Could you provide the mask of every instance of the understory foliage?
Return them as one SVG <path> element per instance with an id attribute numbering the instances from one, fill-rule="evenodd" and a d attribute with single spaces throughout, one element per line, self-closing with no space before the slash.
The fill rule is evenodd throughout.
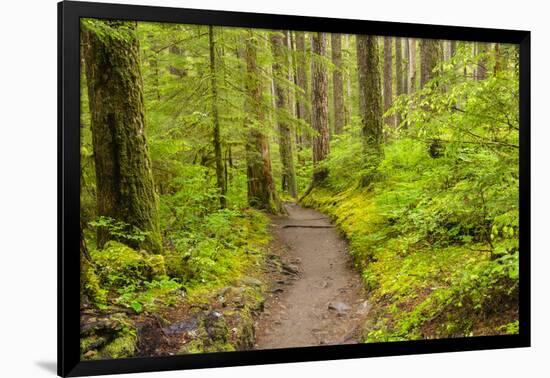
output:
<path id="1" fill-rule="evenodd" d="M 384 157 L 378 169 L 380 180 L 365 188 L 357 186 L 357 172 L 361 172 L 360 144 L 353 141 L 354 130 L 334 142 L 332 153 L 326 164 L 332 174 L 326 186 L 313 191 L 303 202 L 332 215 L 350 243 L 350 249 L 361 271 L 375 309 L 365 330 L 365 341 L 370 342 L 510 333 L 517 333 L 519 265 L 518 226 L 518 92 L 516 67 L 503 71 L 482 81 L 465 80 L 463 70 L 476 62 L 464 49 L 451 60 L 437 67 L 438 76 L 423 89 L 411 95 L 398 97 L 391 112 L 402 114 L 402 123 L 396 128 L 387 128 Z"/>

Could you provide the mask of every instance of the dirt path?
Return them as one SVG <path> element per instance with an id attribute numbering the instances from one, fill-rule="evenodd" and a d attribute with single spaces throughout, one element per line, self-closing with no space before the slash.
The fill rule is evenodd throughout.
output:
<path id="1" fill-rule="evenodd" d="M 266 300 L 266 307 L 256 324 L 256 349 L 309 346 L 324 344 L 334 344 L 355 343 L 359 341 L 361 326 L 369 308 L 362 287 L 359 274 L 353 269 L 350 257 L 346 250 L 347 244 L 332 226 L 329 219 L 317 211 L 303 208 L 295 204 L 285 204 L 289 216 L 274 217 L 274 241 L 269 258 L 272 266 L 272 284 L 270 297 Z"/>

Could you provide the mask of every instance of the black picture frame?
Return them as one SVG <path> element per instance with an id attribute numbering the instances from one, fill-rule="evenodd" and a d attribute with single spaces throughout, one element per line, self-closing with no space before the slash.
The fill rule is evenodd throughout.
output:
<path id="1" fill-rule="evenodd" d="M 530 315 L 530 31 L 524 31 L 340 19 L 159 7 L 64 1 L 58 4 L 58 375 L 63 376 L 75 376 L 160 371 L 182 369 L 343 359 L 382 356 L 523 347 L 530 346 L 531 326 Z M 287 349 L 259 350 L 144 358 L 136 358 L 94 361 L 80 361 L 79 348 L 80 329 L 79 308 L 79 247 L 80 188 L 79 65 L 79 40 L 80 18 L 115 19 L 259 28 L 383 35 L 407 37 L 509 43 L 520 44 L 520 205 L 519 209 L 520 231 L 520 285 L 519 334 L 515 335 L 426 340 L 350 345 L 319 346 Z"/>

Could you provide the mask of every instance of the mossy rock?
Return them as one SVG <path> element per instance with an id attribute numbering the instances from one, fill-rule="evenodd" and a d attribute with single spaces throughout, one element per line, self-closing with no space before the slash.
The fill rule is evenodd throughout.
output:
<path id="1" fill-rule="evenodd" d="M 113 241 L 109 241 L 103 249 L 92 251 L 91 254 L 102 283 L 105 287 L 113 288 L 122 287 L 134 284 L 138 285 L 145 281 L 150 281 L 166 275 L 166 271 L 164 259 L 162 255 L 149 254 L 145 252 L 139 252 L 119 242 Z"/>
<path id="2" fill-rule="evenodd" d="M 108 359 L 124 358 L 134 356 L 137 350 L 137 331 L 135 326 L 131 320 L 124 314 L 114 314 L 105 316 L 93 316 L 83 317 L 81 321 L 81 334 L 80 343 L 81 359 L 85 360 Z"/>
<path id="3" fill-rule="evenodd" d="M 95 267 L 86 260 L 81 261 L 80 278 L 80 286 L 81 302 L 82 304 L 89 303 L 96 305 L 104 305 L 107 300 L 107 291 L 101 287 L 101 282 L 99 277 L 96 272 Z"/>
<path id="4" fill-rule="evenodd" d="M 231 343 L 235 345 L 237 350 L 249 350 L 253 348 L 256 340 L 255 335 L 254 321 L 249 311 L 242 311 L 236 315 L 237 317 L 236 322 L 236 327 L 231 330 L 234 332 L 234 341 Z"/>
<path id="5" fill-rule="evenodd" d="M 105 346 L 101 351 L 100 354 L 103 358 L 109 359 L 114 358 L 119 358 L 130 357 L 134 355 L 136 351 L 137 339 L 136 334 L 127 333 L 116 338 Z"/>
<path id="6" fill-rule="evenodd" d="M 235 351 L 235 346 L 230 343 L 230 332 L 224 315 L 216 311 L 212 311 L 205 315 L 201 323 L 195 338 L 187 343 L 179 350 L 181 354 L 197 353 L 220 352 L 229 351 Z"/>

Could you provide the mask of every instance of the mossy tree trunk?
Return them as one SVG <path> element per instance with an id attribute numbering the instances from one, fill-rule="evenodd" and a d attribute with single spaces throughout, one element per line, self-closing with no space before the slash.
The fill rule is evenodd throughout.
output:
<path id="1" fill-rule="evenodd" d="M 384 112 L 387 112 L 391 106 L 393 101 L 393 81 L 392 62 L 393 64 L 392 49 L 392 37 L 385 36 L 384 39 L 384 87 L 383 85 L 384 91 L 383 95 L 384 101 Z M 385 120 L 386 123 L 393 126 L 395 121 L 393 116 L 387 116 Z"/>
<path id="2" fill-rule="evenodd" d="M 110 21 L 95 21 L 102 32 L 97 33 L 95 28 L 86 27 L 83 32 L 84 53 L 96 174 L 97 200 L 98 215 L 112 218 L 136 227 L 147 233 L 143 241 L 123 241 L 132 247 L 145 249 L 150 252 L 157 253 L 161 251 L 162 247 L 159 223 L 158 200 L 153 181 L 152 166 L 149 154 L 145 132 L 145 122 L 142 78 L 140 68 L 139 44 L 135 31 L 136 24 L 132 22 Z M 98 247 L 102 247 L 108 239 L 113 238 L 106 229 L 100 228 L 98 232 Z"/>
<path id="3" fill-rule="evenodd" d="M 409 54 L 408 77 L 407 86 L 407 90 L 408 94 L 414 93 L 416 89 L 417 71 L 416 65 L 417 59 L 416 44 L 416 39 L 412 38 L 408 38 Z"/>
<path id="4" fill-rule="evenodd" d="M 216 173 L 216 178 L 219 194 L 220 208 L 226 208 L 226 182 L 224 172 L 224 167 L 222 159 L 222 154 L 220 130 L 220 124 L 218 108 L 217 70 L 216 67 L 216 48 L 215 44 L 214 27 L 209 25 L 209 44 L 210 66 L 212 105 L 213 138 L 212 141 L 215 155 Z"/>
<path id="5" fill-rule="evenodd" d="M 282 178 L 281 182 L 283 191 L 288 193 L 295 199 L 297 195 L 296 177 L 294 166 L 294 156 L 291 135 L 291 130 L 289 108 L 289 92 L 283 84 L 287 79 L 288 71 L 285 64 L 288 60 L 284 48 L 286 45 L 282 32 L 273 32 L 270 37 L 273 56 L 273 63 L 272 68 L 274 79 L 274 88 L 276 104 L 276 117 L 279 135 L 279 149 L 282 166 Z"/>
<path id="6" fill-rule="evenodd" d="M 344 74 L 344 80 L 346 84 L 344 106 L 345 104 L 345 119 L 344 124 L 346 125 L 351 123 L 351 119 L 353 114 L 352 86 L 352 73 L 355 73 L 356 66 L 354 68 L 353 63 L 349 62 L 344 62 L 345 69 Z M 352 41 L 351 40 L 353 36 L 346 34 L 344 38 L 345 44 L 345 51 L 349 54 L 351 50 Z"/>
<path id="7" fill-rule="evenodd" d="M 247 130 L 246 151 L 248 199 L 250 206 L 276 214 L 283 211 L 281 202 L 276 192 L 272 176 L 268 140 L 263 130 L 266 122 L 265 107 L 262 100 L 263 94 L 263 83 L 257 60 L 258 41 L 254 32 L 249 29 L 245 45 L 245 59 L 246 63 L 245 86 L 246 95 L 245 110 L 247 115 L 245 127 Z"/>
<path id="8" fill-rule="evenodd" d="M 488 48 L 487 43 L 483 42 L 477 42 L 477 53 L 480 57 L 477 63 L 476 74 L 476 80 L 480 81 L 487 79 L 488 63 L 487 54 Z"/>
<path id="9" fill-rule="evenodd" d="M 494 47 L 494 55 L 495 63 L 493 69 L 493 74 L 496 76 L 502 69 L 502 58 L 500 52 L 500 44 L 495 42 Z"/>
<path id="10" fill-rule="evenodd" d="M 323 60 L 326 56 L 327 35 L 325 33 L 317 32 L 313 34 L 313 48 L 314 58 L 313 62 L 312 85 L 313 98 L 312 111 L 312 125 L 317 134 L 313 139 L 313 185 L 321 184 L 328 176 L 328 169 L 320 164 L 325 160 L 329 152 L 329 130 L 328 107 L 328 74 L 326 64 Z"/>
<path id="11" fill-rule="evenodd" d="M 456 52 L 457 41 L 455 40 L 451 40 L 450 43 L 449 52 L 449 56 L 450 58 L 454 57 L 454 56 Z"/>
<path id="12" fill-rule="evenodd" d="M 297 117 L 308 124 L 311 124 L 310 108 L 307 105 L 307 101 L 310 97 L 308 88 L 307 65 L 307 61 L 305 39 L 305 32 L 295 32 L 297 57 L 296 62 L 296 77 L 297 85 L 301 92 L 297 96 Z M 309 138 L 301 135 L 300 142 L 305 144 Z"/>
<path id="13" fill-rule="evenodd" d="M 425 84 L 433 78 L 433 71 L 437 64 L 440 59 L 441 53 L 441 46 L 439 41 L 434 39 L 422 39 L 420 43 L 421 55 L 421 71 L 420 84 L 421 88 L 424 88 Z"/>
<path id="14" fill-rule="evenodd" d="M 333 33 L 331 36 L 331 48 L 333 68 L 333 95 L 334 117 L 334 134 L 341 134 L 343 131 L 345 119 L 344 90 L 343 74 L 342 55 L 342 35 L 338 33 Z"/>
<path id="15" fill-rule="evenodd" d="M 404 75 L 403 64 L 402 39 L 399 37 L 395 37 L 395 60 L 396 82 L 396 96 L 399 96 L 405 93 L 404 86 L 405 79 Z M 402 114 L 398 113 L 394 116 L 396 117 L 395 122 L 397 126 L 401 124 L 401 115 Z"/>
<path id="16" fill-rule="evenodd" d="M 361 118 L 364 165 L 364 172 L 361 179 L 361 183 L 363 186 L 367 185 L 375 179 L 378 166 L 380 162 L 382 153 L 383 125 L 382 117 L 383 113 L 382 108 L 382 97 L 380 80 L 379 57 L 377 40 L 375 36 L 357 35 L 357 44 L 358 77 L 359 95 L 359 104 Z"/>

